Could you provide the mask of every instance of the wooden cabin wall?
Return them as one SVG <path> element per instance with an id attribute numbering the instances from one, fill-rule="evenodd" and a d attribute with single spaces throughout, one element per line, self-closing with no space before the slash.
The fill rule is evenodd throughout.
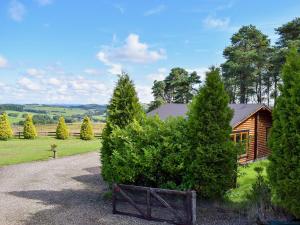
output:
<path id="1" fill-rule="evenodd" d="M 249 132 L 249 148 L 246 155 L 244 155 L 240 156 L 239 161 L 239 163 L 245 163 L 248 161 L 254 160 L 255 152 L 255 115 L 254 115 L 250 117 L 242 123 L 234 128 L 232 132 L 237 131 L 248 130 Z"/>
<path id="2" fill-rule="evenodd" d="M 270 150 L 267 146 L 267 129 L 271 127 L 272 125 L 272 119 L 271 114 L 269 111 L 265 110 L 262 110 L 257 113 L 257 122 L 258 120 L 257 127 L 258 131 L 257 138 L 257 158 L 260 158 L 268 156 L 270 154 Z"/>

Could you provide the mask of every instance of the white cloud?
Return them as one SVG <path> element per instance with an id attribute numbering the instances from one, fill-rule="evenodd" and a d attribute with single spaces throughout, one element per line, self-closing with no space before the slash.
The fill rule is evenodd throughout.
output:
<path id="1" fill-rule="evenodd" d="M 87 68 L 84 70 L 84 74 L 85 73 L 89 75 L 100 75 L 101 73 L 101 71 L 93 68 Z"/>
<path id="2" fill-rule="evenodd" d="M 164 5 L 160 5 L 156 7 L 145 12 L 144 15 L 146 16 L 150 16 L 155 14 L 159 14 L 161 12 L 165 10 L 166 6 Z"/>
<path id="3" fill-rule="evenodd" d="M 63 87 L 62 84 L 61 80 L 57 78 L 51 77 L 53 78 L 49 78 L 47 82 L 49 84 L 53 86 L 60 87 L 58 86 L 62 86 L 63 88 L 64 90 L 64 85 Z"/>
<path id="4" fill-rule="evenodd" d="M 147 78 L 152 81 L 158 80 L 159 81 L 164 80 L 167 74 L 167 69 L 165 68 L 160 68 L 154 73 L 150 73 L 152 74 L 147 75 Z"/>
<path id="5" fill-rule="evenodd" d="M 122 70 L 122 65 L 117 63 L 114 63 L 107 59 L 106 53 L 102 51 L 100 51 L 97 55 L 98 60 L 102 62 L 105 65 L 111 67 L 108 70 L 108 72 L 115 75 L 117 74 L 121 74 Z"/>
<path id="6" fill-rule="evenodd" d="M 11 18 L 12 19 L 18 22 L 22 21 L 24 17 L 26 12 L 26 8 L 25 7 L 21 2 L 16 0 L 12 0 L 10 3 L 10 5 L 8 11 Z"/>
<path id="7" fill-rule="evenodd" d="M 203 20 L 203 22 L 204 26 L 208 28 L 225 29 L 229 27 L 230 19 L 228 18 L 224 18 L 222 19 L 216 18 L 209 16 L 207 17 Z"/>
<path id="8" fill-rule="evenodd" d="M 210 71 L 209 70 L 209 69 L 205 67 L 201 67 L 199 68 L 189 69 L 185 69 L 190 73 L 196 71 L 199 76 L 200 76 L 200 80 L 203 82 L 205 81 L 206 77 L 206 72 Z"/>
<path id="9" fill-rule="evenodd" d="M 26 77 L 23 77 L 18 80 L 18 85 L 19 83 L 20 87 L 30 91 L 37 91 L 41 89 L 41 88 L 38 82 L 34 81 L 33 81 L 30 79 Z"/>
<path id="10" fill-rule="evenodd" d="M 118 47 L 110 46 L 106 46 L 102 47 L 101 51 L 98 52 L 97 57 L 101 62 L 110 67 L 109 72 L 114 74 L 119 73 L 122 69 L 122 62 L 129 63 L 137 63 L 141 64 L 150 63 L 166 58 L 165 49 L 151 50 L 150 49 L 147 43 L 141 43 L 138 35 L 134 34 L 130 34 L 126 39 L 124 45 Z"/>
<path id="11" fill-rule="evenodd" d="M 6 58 L 0 55 L 0 69 L 3 68 L 7 67 L 8 66 L 8 62 Z"/>
<path id="12" fill-rule="evenodd" d="M 34 77 L 41 77 L 45 75 L 45 71 L 43 70 L 38 69 L 34 68 L 29 68 L 28 70 L 27 68 L 26 74 L 27 74 Z"/>
<path id="13" fill-rule="evenodd" d="M 149 103 L 154 100 L 153 99 L 153 98 L 151 86 L 141 85 L 136 85 L 136 89 L 139 99 L 141 103 Z"/>
<path id="14" fill-rule="evenodd" d="M 53 0 L 36 0 L 39 5 L 44 6 L 49 5 L 53 3 Z"/>

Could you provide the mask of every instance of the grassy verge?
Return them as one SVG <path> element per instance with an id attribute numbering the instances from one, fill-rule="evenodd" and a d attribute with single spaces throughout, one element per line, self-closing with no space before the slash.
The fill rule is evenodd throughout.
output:
<path id="1" fill-rule="evenodd" d="M 100 147 L 100 140 L 96 138 L 90 141 L 84 141 L 78 138 L 72 137 L 66 140 L 58 140 L 52 137 L 39 137 L 33 140 L 17 139 L 13 139 L 6 141 L 0 141 L 0 166 L 15 164 L 34 161 L 39 160 L 46 160 L 53 155 L 50 149 L 50 145 L 55 143 L 58 147 L 57 148 L 58 157 L 68 156 L 71 155 L 89 152 L 98 150 Z"/>
<path id="2" fill-rule="evenodd" d="M 263 160 L 253 163 L 249 164 L 245 166 L 240 166 L 239 168 L 238 187 L 234 189 L 231 190 L 227 195 L 228 200 L 233 203 L 245 203 L 247 199 L 246 197 L 247 195 L 251 190 L 252 185 L 256 180 L 257 173 L 254 170 L 255 167 L 260 167 L 264 168 L 264 170 L 262 174 L 266 177 L 267 176 L 266 172 L 266 168 L 269 162 L 268 160 Z"/>

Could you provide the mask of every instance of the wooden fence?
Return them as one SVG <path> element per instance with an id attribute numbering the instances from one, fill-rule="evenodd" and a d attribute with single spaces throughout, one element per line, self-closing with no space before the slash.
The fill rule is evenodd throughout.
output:
<path id="1" fill-rule="evenodd" d="M 156 188 L 145 187 L 129 185 L 115 184 L 113 186 L 113 213 L 118 214 L 132 216 L 148 220 L 172 223 L 180 225 L 196 225 L 196 191 L 180 191 Z"/>
<path id="2" fill-rule="evenodd" d="M 47 136 L 54 137 L 56 136 L 56 132 L 38 132 L 37 135 L 40 136 Z M 19 139 L 23 138 L 24 134 L 23 136 L 23 132 L 17 131 L 19 132 L 15 132 L 14 135 L 14 136 L 19 138 Z M 79 137 L 80 135 L 80 133 L 78 132 L 70 132 L 69 134 L 70 136 Z M 99 138 L 103 137 L 101 135 L 103 134 L 99 133 L 94 133 L 94 137 Z"/>

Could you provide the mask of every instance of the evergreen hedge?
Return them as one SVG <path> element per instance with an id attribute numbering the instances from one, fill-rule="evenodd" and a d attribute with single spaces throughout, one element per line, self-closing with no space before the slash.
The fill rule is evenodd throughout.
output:
<path id="1" fill-rule="evenodd" d="M 32 120 L 32 116 L 31 115 L 27 115 L 24 125 L 23 134 L 25 139 L 33 139 L 38 136 L 37 135 L 36 129 L 34 125 Z"/>
<path id="2" fill-rule="evenodd" d="M 225 91 L 219 75 L 219 70 L 213 69 L 207 75 L 207 79 L 205 84 L 194 99 L 189 109 L 188 118 L 172 118 L 162 121 L 158 116 L 152 117 L 138 117 L 124 126 L 116 125 L 106 137 L 106 147 L 110 151 L 110 155 L 102 158 L 102 164 L 106 165 L 106 169 L 103 173 L 107 181 L 155 187 L 169 188 L 183 190 L 190 189 L 195 189 L 201 197 L 215 198 L 219 198 L 228 190 L 233 187 L 236 176 L 237 162 L 237 153 L 236 148 L 230 139 L 231 129 L 230 123 L 233 113 L 228 106 L 229 99 Z M 122 109 L 120 105 L 120 112 Z"/>
<path id="3" fill-rule="evenodd" d="M 278 98 L 273 113 L 273 125 L 271 132 L 269 145 L 272 151 L 270 158 L 269 156 L 270 163 L 268 169 L 268 174 L 275 203 L 285 208 L 299 218 L 300 218 L 300 54 L 294 46 L 289 53 L 282 71 L 282 79 L 283 83 L 280 87 L 281 94 Z"/>
<path id="4" fill-rule="evenodd" d="M 67 125 L 66 125 L 64 117 L 60 117 L 56 130 L 56 138 L 59 139 L 65 140 L 66 139 L 69 137 L 69 131 Z"/>
<path id="5" fill-rule="evenodd" d="M 9 122 L 7 113 L 4 112 L 1 116 L 0 114 L 0 140 L 7 140 L 13 136 L 13 132 Z"/>
<path id="6" fill-rule="evenodd" d="M 87 115 L 83 120 L 82 124 L 81 125 L 80 134 L 80 138 L 83 140 L 90 140 L 94 138 L 93 128 L 89 117 Z"/>

